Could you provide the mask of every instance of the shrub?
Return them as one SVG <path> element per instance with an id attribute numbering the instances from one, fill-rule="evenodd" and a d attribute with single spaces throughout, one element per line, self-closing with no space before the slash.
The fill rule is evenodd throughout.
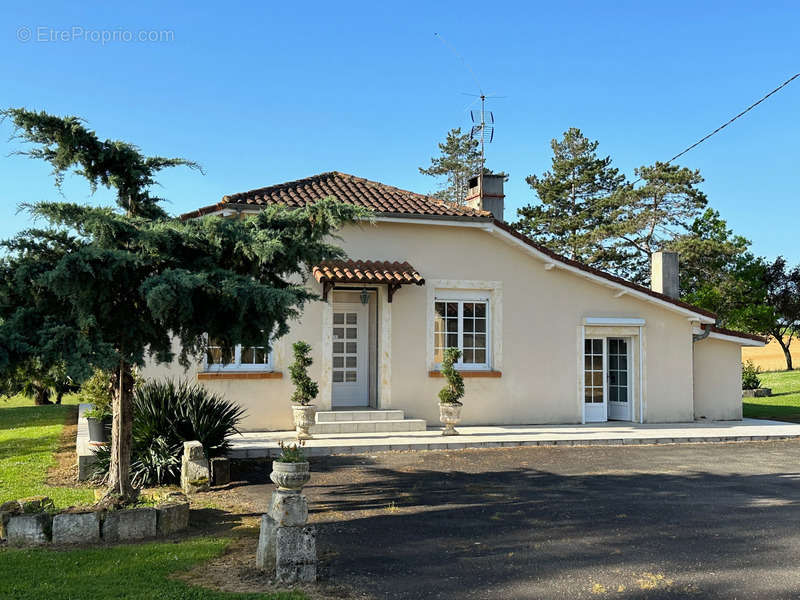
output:
<path id="1" fill-rule="evenodd" d="M 291 381 L 295 387 L 295 391 L 291 397 L 291 401 L 304 406 L 309 404 L 318 395 L 318 384 L 311 379 L 307 372 L 307 367 L 314 363 L 309 354 L 312 347 L 307 343 L 303 341 L 299 341 L 293 344 L 294 358 L 294 362 L 289 368 Z"/>
<path id="2" fill-rule="evenodd" d="M 460 399 L 465 395 L 464 381 L 462 376 L 453 366 L 461 356 L 461 351 L 456 348 L 447 348 L 444 352 L 441 369 L 442 373 L 447 380 L 447 384 L 439 393 L 439 401 L 443 404 L 461 404 Z"/>
<path id="3" fill-rule="evenodd" d="M 761 368 L 755 364 L 752 360 L 748 360 L 743 366 L 742 371 L 742 389 L 747 390 L 752 390 L 760 388 L 761 382 L 759 375 L 761 372 Z"/>
<path id="4" fill-rule="evenodd" d="M 303 440 L 298 444 L 287 444 L 280 440 L 279 445 L 282 453 L 275 459 L 277 462 L 290 463 L 294 463 L 305 462 L 306 460 L 302 447 L 303 445 Z"/>
<path id="5" fill-rule="evenodd" d="M 194 440 L 200 441 L 208 458 L 225 455 L 230 445 L 226 437 L 238 432 L 236 426 L 244 415 L 244 409 L 197 384 L 165 380 L 145 382 L 135 390 L 133 401 L 133 440 L 131 470 L 132 483 L 136 486 L 169 483 L 179 480 L 183 442 Z M 110 462 L 110 451 L 106 446 L 95 451 L 97 458 L 94 471 L 96 476 L 102 478 L 107 474 Z"/>
<path id="6" fill-rule="evenodd" d="M 79 396 L 81 403 L 91 403 L 94 408 L 84 413 L 85 417 L 101 420 L 112 416 L 112 404 L 113 400 L 112 389 L 111 373 L 96 368 L 93 375 L 81 385 Z"/>

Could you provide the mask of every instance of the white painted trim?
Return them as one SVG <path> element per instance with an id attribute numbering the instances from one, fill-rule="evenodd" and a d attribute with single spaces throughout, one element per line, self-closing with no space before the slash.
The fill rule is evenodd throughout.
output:
<path id="1" fill-rule="evenodd" d="M 388 302 L 388 286 L 378 286 L 377 294 L 378 298 L 379 321 L 378 344 L 378 371 L 379 375 L 377 404 L 379 409 L 387 409 L 392 407 L 391 385 L 392 373 L 392 304 Z"/>
<path id="2" fill-rule="evenodd" d="M 319 406 L 321 410 L 331 410 L 332 404 L 332 364 L 333 342 L 333 297 L 330 293 L 328 300 L 322 303 L 322 312 L 321 319 L 322 333 L 321 352 L 322 354 L 320 363 L 321 369 L 319 384 L 320 391 L 319 398 Z"/>
<path id="3" fill-rule="evenodd" d="M 638 354 L 639 362 L 638 380 L 639 394 L 639 422 L 644 424 L 644 389 L 645 385 L 644 360 L 644 328 L 640 326 L 638 338 L 639 342 L 639 350 Z"/>
<path id="4" fill-rule="evenodd" d="M 584 325 L 593 326 L 645 326 L 645 320 L 640 318 L 624 318 L 602 317 L 587 317 L 583 319 Z"/>
<path id="5" fill-rule="evenodd" d="M 586 424 L 586 411 L 584 398 L 585 380 L 585 350 L 586 328 L 582 325 L 578 327 L 578 347 L 576 352 L 578 359 L 578 371 L 579 375 L 578 380 L 578 398 L 581 414 L 581 423 Z"/>
<path id="6" fill-rule="evenodd" d="M 502 337 L 503 327 L 503 282 L 488 280 L 461 280 L 427 279 L 426 284 L 427 303 L 426 334 L 426 360 L 429 370 L 433 371 L 439 368 L 434 359 L 434 349 L 433 338 L 435 314 L 434 304 L 438 295 L 446 294 L 453 290 L 470 290 L 482 294 L 484 298 L 488 296 L 489 306 L 489 317 L 487 327 L 490 341 L 488 361 L 488 367 L 481 367 L 476 370 L 493 370 L 502 371 L 503 365 Z"/>
<path id="7" fill-rule="evenodd" d="M 765 343 L 750 339 L 720 333 L 712 331 L 708 337 L 714 339 L 736 343 L 742 346 L 753 347 L 761 347 L 765 346 Z"/>

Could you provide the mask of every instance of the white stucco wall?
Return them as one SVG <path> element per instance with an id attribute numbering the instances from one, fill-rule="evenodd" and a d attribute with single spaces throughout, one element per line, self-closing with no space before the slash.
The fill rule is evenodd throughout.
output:
<path id="1" fill-rule="evenodd" d="M 711 338 L 707 338 L 694 344 L 694 407 L 695 417 L 713 420 L 738 420 L 742 418 L 741 364 L 741 346 L 735 343 Z"/>
<path id="2" fill-rule="evenodd" d="M 407 260 L 428 280 L 497 281 L 502 287 L 502 305 L 490 308 L 499 313 L 500 331 L 493 331 L 494 368 L 503 372 L 500 378 L 467 378 L 463 412 L 464 424 L 580 423 L 582 406 L 578 395 L 579 365 L 577 333 L 585 317 L 644 318 L 643 339 L 645 422 L 690 421 L 694 416 L 691 324 L 686 317 L 627 294 L 614 298 L 616 290 L 557 268 L 547 270 L 542 260 L 482 230 L 447 226 L 381 222 L 375 225 L 350 226 L 341 233 L 343 246 L 352 259 Z M 411 285 L 400 288 L 391 304 L 386 301 L 384 285 L 378 301 L 380 324 L 391 328 L 378 333 L 378 407 L 404 409 L 407 416 L 438 423 L 437 393 L 443 384 L 442 378 L 429 377 L 428 307 L 431 289 Z M 323 348 L 329 347 L 330 336 L 323 336 L 323 324 L 329 311 L 320 301 L 309 304 L 300 322 L 294 324 L 290 334 L 276 343 L 273 364 L 284 375 L 282 379 L 210 381 L 202 382 L 248 408 L 244 429 L 286 429 L 292 427 L 288 400 L 292 391 L 286 368 L 291 360 L 291 342 L 302 338 L 313 345 L 315 364 L 310 370 L 312 377 L 320 378 L 320 408 L 330 407 L 329 369 L 324 372 Z M 166 374 L 163 368 L 146 369 L 145 376 Z M 638 387 L 634 397 L 638 414 Z M 319 293 L 322 287 L 313 282 Z"/>

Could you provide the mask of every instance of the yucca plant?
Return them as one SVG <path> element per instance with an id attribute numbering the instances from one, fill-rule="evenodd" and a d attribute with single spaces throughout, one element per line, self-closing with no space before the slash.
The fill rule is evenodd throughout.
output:
<path id="1" fill-rule="evenodd" d="M 133 402 L 133 441 L 131 471 L 132 482 L 137 486 L 168 483 L 179 479 L 183 441 L 197 440 L 201 442 L 208 458 L 224 455 L 229 448 L 228 436 L 238 432 L 237 425 L 245 413 L 244 409 L 199 385 L 181 381 L 164 380 L 145 382 L 135 390 Z M 95 476 L 102 479 L 107 474 L 110 462 L 109 448 L 99 448 L 95 453 L 97 460 L 94 469 Z"/>

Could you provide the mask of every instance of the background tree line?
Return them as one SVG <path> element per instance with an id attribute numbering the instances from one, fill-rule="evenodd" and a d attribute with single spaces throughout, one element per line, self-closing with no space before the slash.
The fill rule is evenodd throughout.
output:
<path id="1" fill-rule="evenodd" d="M 534 201 L 520 208 L 513 226 L 537 242 L 562 255 L 648 287 L 650 283 L 650 254 L 660 250 L 678 251 L 680 258 L 681 299 L 718 314 L 718 325 L 773 337 L 784 351 L 788 369 L 793 369 L 790 346 L 800 325 L 800 266 L 790 266 L 782 256 L 771 261 L 752 252 L 750 240 L 733 232 L 699 187 L 704 180 L 698 170 L 663 162 L 636 168 L 633 181 L 613 166 L 611 156 L 598 156 L 598 142 L 588 139 L 578 128 L 569 128 L 560 139 L 552 139 L 551 169 L 525 178 L 534 193 Z M 439 146 L 440 155 L 432 159 L 429 167 L 419 169 L 422 174 L 445 178 L 445 184 L 433 195 L 451 202 L 464 203 L 468 179 L 480 169 L 478 142 L 454 128 Z"/>

